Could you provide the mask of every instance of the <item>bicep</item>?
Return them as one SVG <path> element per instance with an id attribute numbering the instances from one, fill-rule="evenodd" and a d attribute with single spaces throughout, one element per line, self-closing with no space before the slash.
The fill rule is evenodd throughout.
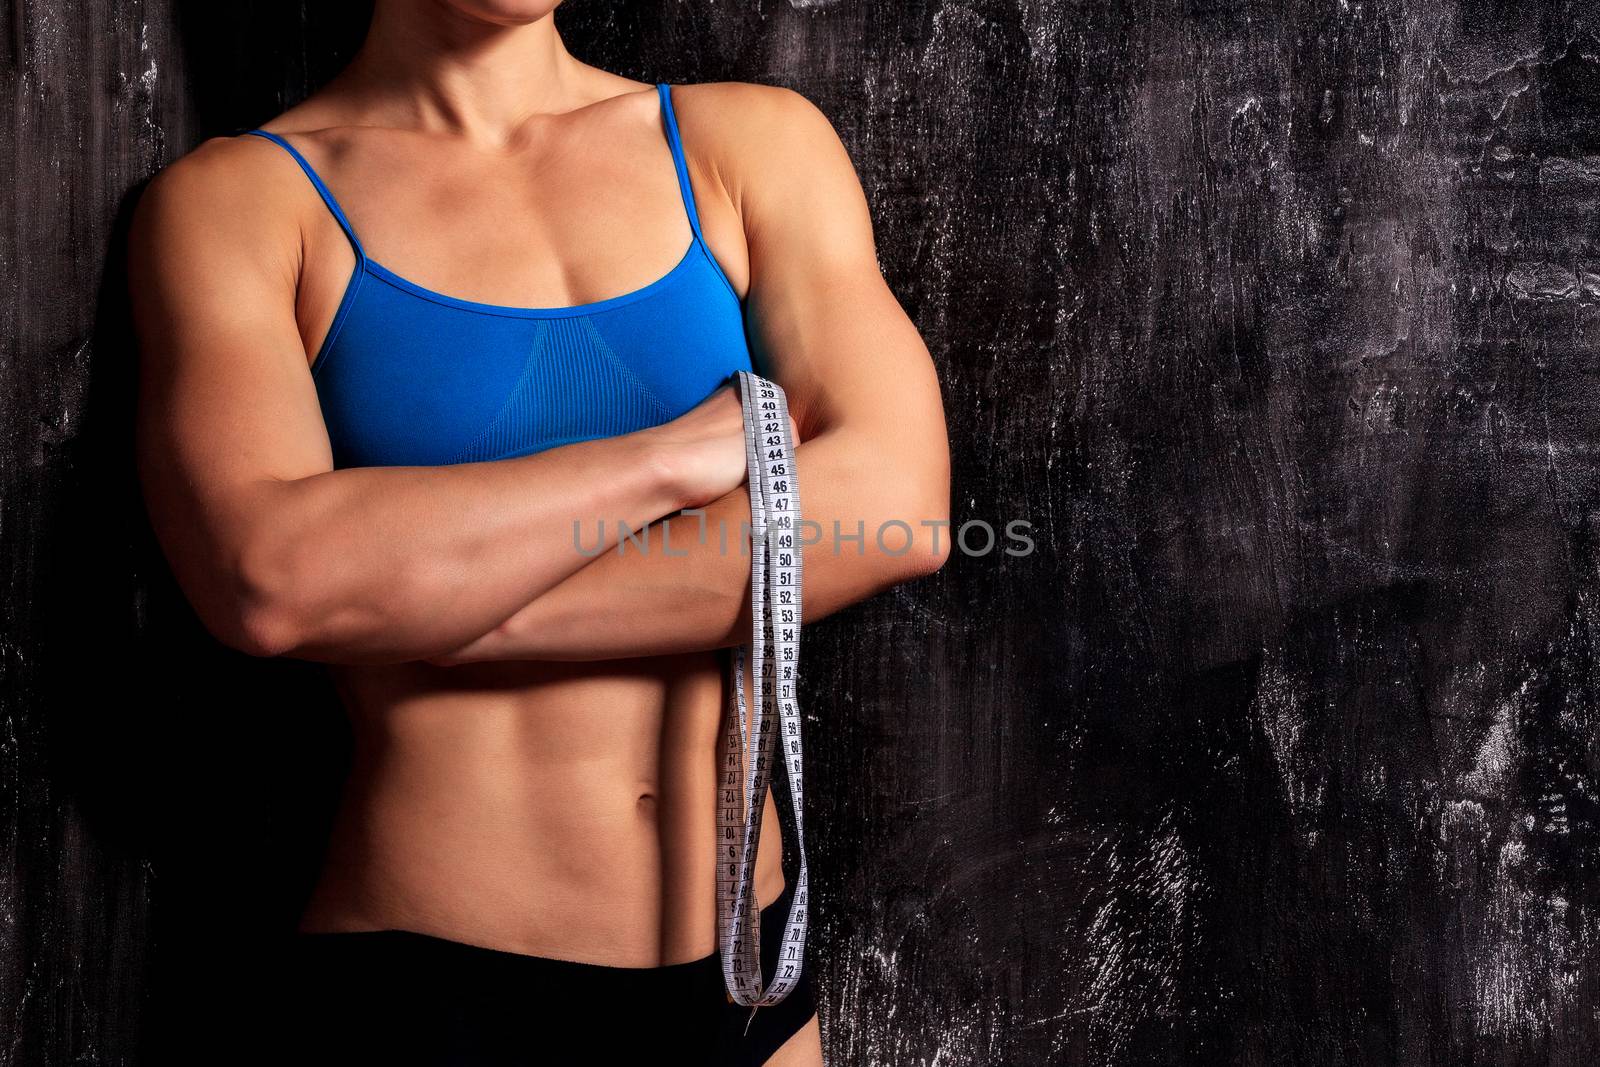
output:
<path id="1" fill-rule="evenodd" d="M 234 587 L 243 557 L 268 514 L 272 486 L 332 469 L 329 444 L 294 316 L 298 247 L 269 201 L 218 190 L 216 167 L 179 165 L 156 180 L 141 199 L 130 238 L 129 277 L 140 354 L 135 443 L 137 468 L 152 525 L 187 596 L 218 636 L 237 625 L 242 591 Z"/>
<path id="2" fill-rule="evenodd" d="M 948 448 L 940 388 L 928 349 L 879 271 L 868 204 L 848 154 L 825 116 L 798 94 L 785 93 L 776 103 L 782 115 L 765 124 L 767 141 L 752 157 L 760 160 L 742 191 L 751 261 L 751 287 L 746 303 L 757 356 L 788 394 L 803 440 L 843 429 L 873 451 L 872 462 L 890 465 L 933 497 L 948 491 Z"/>

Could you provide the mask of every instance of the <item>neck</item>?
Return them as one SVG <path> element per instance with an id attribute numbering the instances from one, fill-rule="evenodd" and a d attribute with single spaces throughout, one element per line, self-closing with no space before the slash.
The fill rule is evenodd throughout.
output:
<path id="1" fill-rule="evenodd" d="M 568 53 L 554 25 L 553 11 L 534 21 L 505 25 L 472 17 L 438 0 L 378 0 L 366 39 L 342 77 L 391 121 L 461 137 L 486 146 L 505 147 L 531 116 L 568 110 L 581 103 L 583 74 L 588 68 Z"/>

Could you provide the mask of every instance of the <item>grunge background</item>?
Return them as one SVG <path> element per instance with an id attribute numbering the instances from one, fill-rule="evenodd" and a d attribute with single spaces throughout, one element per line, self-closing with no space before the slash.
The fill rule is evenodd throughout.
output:
<path id="1" fill-rule="evenodd" d="M 1559 0 L 1080 1 L 1054 0 L 569 0 L 557 18 L 575 55 L 646 81 L 752 80 L 792 86 L 829 114 L 856 163 L 875 216 L 882 268 L 934 353 L 946 395 L 955 461 L 954 520 L 1032 521 L 1033 555 L 970 557 L 807 629 L 808 816 L 816 897 L 811 950 L 830 1065 L 1412 1065 L 1517 1067 L 1600 1063 L 1600 389 L 1600 15 Z M 0 34 L 5 206 L 0 258 L 0 1066 L 165 1064 L 202 1035 L 219 1065 L 249 1046 L 250 955 L 284 930 L 310 875 L 346 741 L 316 665 L 248 660 L 211 643 L 184 611 L 145 530 L 126 450 L 133 361 L 122 304 L 118 238 L 139 183 L 202 139 L 260 123 L 328 77 L 358 42 L 362 5 L 142 0 L 13 0 Z"/>

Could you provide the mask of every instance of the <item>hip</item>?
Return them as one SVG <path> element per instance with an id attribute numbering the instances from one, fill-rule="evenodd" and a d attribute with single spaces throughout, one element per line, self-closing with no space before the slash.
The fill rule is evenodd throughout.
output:
<path id="1" fill-rule="evenodd" d="M 381 1062 L 462 1067 L 509 1067 L 578 1059 L 587 1062 L 686 1062 L 727 1065 L 761 1065 L 816 1014 L 816 1001 L 807 967 L 795 989 L 779 1004 L 753 1010 L 730 1002 L 724 990 L 720 951 L 686 962 L 653 967 L 619 967 L 493 949 L 406 930 L 295 933 L 274 961 L 277 1000 L 269 1024 L 280 1037 L 275 1054 L 285 1063 Z M 775 971 L 794 886 L 792 882 L 760 912 L 762 962 L 768 978 Z"/>

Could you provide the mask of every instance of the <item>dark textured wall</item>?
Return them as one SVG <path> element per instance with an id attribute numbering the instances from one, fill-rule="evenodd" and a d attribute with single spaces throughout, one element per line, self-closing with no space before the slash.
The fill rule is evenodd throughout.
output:
<path id="1" fill-rule="evenodd" d="M 1584 6 L 1552 0 L 1177 2 L 708 0 L 639 4 L 570 0 L 561 22 L 575 54 L 645 80 L 760 80 L 798 88 L 830 115 L 857 163 L 876 218 L 883 269 L 938 361 L 954 436 L 956 520 L 1032 520 L 1035 554 L 971 558 L 808 629 L 809 803 L 818 916 L 812 944 L 830 1064 L 1574 1065 L 1600 1063 L 1600 454 L 1600 327 L 1600 37 Z M 130 189 L 203 136 L 260 122 L 326 77 L 357 40 L 360 18 L 337 5 L 13 0 L 4 43 L 6 227 L 0 233 L 3 341 L 0 702 L 0 1065 L 158 1063 L 164 1034 L 231 1017 L 215 968 L 283 928 L 303 884 L 343 739 L 315 674 L 220 653 L 192 629 L 151 551 L 125 465 L 130 355 L 111 260 Z"/>

